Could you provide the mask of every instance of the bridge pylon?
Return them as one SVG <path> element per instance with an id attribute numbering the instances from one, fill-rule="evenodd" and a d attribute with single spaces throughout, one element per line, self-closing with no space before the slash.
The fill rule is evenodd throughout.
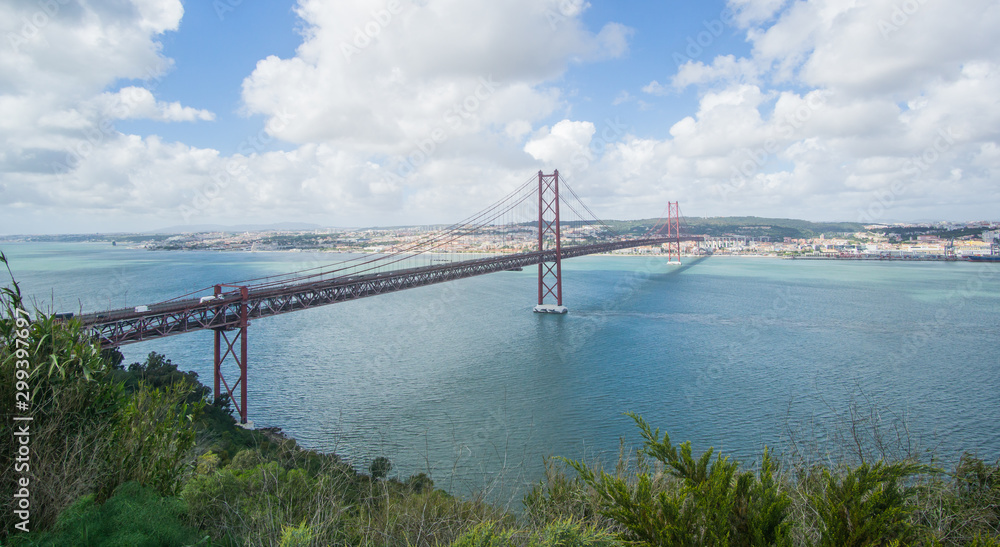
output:
<path id="1" fill-rule="evenodd" d="M 546 238 L 551 237 L 554 241 L 554 256 L 552 260 L 538 262 L 538 302 L 534 309 L 535 313 L 551 313 L 564 314 L 569 310 L 563 305 L 561 270 L 561 238 L 559 204 L 559 173 L 556 169 L 551 175 L 545 175 L 542 171 L 538 171 L 538 202 L 539 206 L 538 229 L 538 252 L 545 251 Z M 549 297 L 555 298 L 555 304 L 546 304 L 545 300 Z"/>
<path id="2" fill-rule="evenodd" d="M 668 263 L 674 262 L 676 256 L 676 262 L 680 264 L 680 242 L 679 213 L 679 206 L 678 202 L 668 202 L 667 237 L 671 239 L 666 243 L 668 258 Z"/>
<path id="3" fill-rule="evenodd" d="M 238 315 L 235 323 L 230 323 L 227 316 L 226 326 L 214 329 L 214 398 L 218 402 L 224 388 L 240 418 L 240 424 L 247 424 L 247 369 L 248 361 L 247 357 L 248 349 L 248 309 L 249 291 L 247 286 L 219 285 L 214 286 L 214 293 L 217 299 L 221 295 L 223 286 L 238 288 L 241 300 Z M 239 377 L 231 386 L 224 376 L 222 366 L 230 355 L 234 361 L 239 372 Z M 235 396 L 239 389 L 239 401 Z M 236 333 L 231 336 L 227 333 Z"/>

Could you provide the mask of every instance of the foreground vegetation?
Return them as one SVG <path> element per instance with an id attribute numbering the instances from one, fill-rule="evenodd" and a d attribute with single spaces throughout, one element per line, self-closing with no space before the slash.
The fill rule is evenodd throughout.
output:
<path id="1" fill-rule="evenodd" d="M 699 456 L 633 414 L 643 445 L 636 451 L 623 450 L 614 466 L 558 459 L 547 461 L 545 477 L 523 498 L 523 507 L 499 507 L 481 499 L 458 499 L 441 490 L 424 473 L 404 479 L 390 478 L 391 462 L 379 457 L 361 472 L 334 455 L 305 450 L 276 431 L 248 431 L 235 424 L 226 401 L 209 401 L 209 390 L 160 354 L 125 367 L 117 351 L 100 351 L 73 322 L 63 323 L 36 313 L 31 323 L 17 320 L 21 303 L 16 284 L 1 293 L 0 399 L 9 404 L 23 387 L 31 391 L 31 533 L 16 533 L 15 497 L 21 475 L 12 471 L 17 448 L 11 419 L 0 424 L 0 494 L 4 503 L 0 541 L 5 545 L 283 545 L 497 546 L 732 545 L 961 545 L 1000 546 L 1000 462 L 985 462 L 968 454 L 947 471 L 911 458 L 889 460 L 864 457 L 837 466 L 808 464 L 801 460 L 781 462 L 765 449 L 758 464 L 749 468 L 709 450 Z"/>

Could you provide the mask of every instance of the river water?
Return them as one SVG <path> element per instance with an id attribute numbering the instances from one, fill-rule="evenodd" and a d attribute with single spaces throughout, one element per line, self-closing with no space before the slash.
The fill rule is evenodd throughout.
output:
<path id="1" fill-rule="evenodd" d="M 376 455 L 389 456 L 399 477 L 427 471 L 438 485 L 464 495 L 484 489 L 514 498 L 542 474 L 544 456 L 614 460 L 621 439 L 634 446 L 640 439 L 626 411 L 636 412 L 678 441 L 691 440 L 697 453 L 711 446 L 743 461 L 755 460 L 765 444 L 790 457 L 794 451 L 816 459 L 841 452 L 850 418 L 878 421 L 893 446 L 899 433 L 912 451 L 922 451 L 950 464 L 965 450 L 993 461 L 1000 454 L 1000 265 L 963 263 L 804 261 L 722 256 L 670 266 L 663 257 L 594 257 L 563 262 L 566 316 L 532 314 L 536 287 L 535 271 L 505 272 L 257 320 L 249 329 L 249 415 L 256 426 L 278 426 L 306 447 L 336 452 L 363 470 Z M 41 309 L 76 312 L 152 303 L 216 283 L 290 271 L 339 260 L 343 255 L 315 253 L 157 252 L 95 244 L 3 244 L 21 288 Z M 212 333 L 199 332 L 122 347 L 128 363 L 158 351 L 211 385 Z"/>

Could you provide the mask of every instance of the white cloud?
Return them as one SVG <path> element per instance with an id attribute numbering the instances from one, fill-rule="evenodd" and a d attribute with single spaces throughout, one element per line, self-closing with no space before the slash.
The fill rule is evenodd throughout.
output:
<path id="1" fill-rule="evenodd" d="M 555 124 L 552 128 L 544 127 L 524 146 L 524 150 L 536 159 L 550 165 L 568 165 L 576 161 L 581 157 L 591 159 L 591 153 L 589 147 L 591 139 L 596 131 L 594 123 L 563 120 Z"/>
<path id="2" fill-rule="evenodd" d="M 18 1 L 0 5 L 0 36 L 16 38 L 0 61 L 0 199 L 7 220 L 28 210 L 152 215 L 166 223 L 237 220 L 250 214 L 266 221 L 294 218 L 344 225 L 367 224 L 389 216 L 399 222 L 441 222 L 443 211 L 474 211 L 515 186 L 531 171 L 556 167 L 572 176 L 572 186 L 609 218 L 654 215 L 665 201 L 681 200 L 689 214 L 753 214 L 855 220 L 885 188 L 897 188 L 887 219 L 942 216 L 934 209 L 947 202 L 952 215 L 978 216 L 995 210 L 1000 162 L 1000 42 L 992 39 L 1000 20 L 997 0 L 963 0 L 957 3 L 915 2 L 920 8 L 899 14 L 894 0 L 729 0 L 752 51 L 745 57 L 727 54 L 683 64 L 666 84 L 651 79 L 641 92 L 656 96 L 674 95 L 696 85 L 699 101 L 694 111 L 661 121 L 670 134 L 659 139 L 636 134 L 618 121 L 573 117 L 575 90 L 561 88 L 568 67 L 627 56 L 633 30 L 612 21 L 593 33 L 581 21 L 588 4 L 582 0 L 490 2 L 486 0 L 298 2 L 303 39 L 292 58 L 262 58 L 242 84 L 243 111 L 265 117 L 266 131 L 248 137 L 233 156 L 149 136 L 123 135 L 114 128 L 116 120 L 207 121 L 212 112 L 156 98 L 153 85 L 128 81 L 163 77 L 173 63 L 162 55 L 158 36 L 178 28 L 183 10 L 178 0 L 125 0 L 113 3 L 68 3 L 35 30 L 21 28 L 39 9 L 38 2 Z M 274 151 L 255 143 L 263 136 L 291 143 L 286 151 Z M 643 103 L 625 91 L 612 104 Z"/>
<path id="3" fill-rule="evenodd" d="M 693 85 L 711 84 L 719 81 L 728 81 L 758 84 L 759 66 L 750 59 L 737 59 L 732 55 L 716 57 L 709 66 L 701 62 L 689 61 L 679 67 L 678 73 L 671 79 L 671 85 L 678 90 Z"/>
<path id="4" fill-rule="evenodd" d="M 133 0 L 110 7 L 71 3 L 19 48 L 17 56 L 1 57 L 0 104 L 0 128 L 18 128 L 4 135 L 8 145 L 0 159 L 5 202 L 13 208 L 75 207 L 79 211 L 156 215 L 173 225 L 183 216 L 194 222 L 258 215 L 270 219 L 313 217 L 330 224 L 362 223 L 403 211 L 408 221 L 439 221 L 442 209 L 467 210 L 492 200 L 537 165 L 522 148 L 536 123 L 568 105 L 555 81 L 572 65 L 626 56 L 632 30 L 612 21 L 595 33 L 586 29 L 580 18 L 588 3 L 578 0 L 517 1 L 513 3 L 455 0 L 438 2 L 363 0 L 336 3 L 302 0 L 296 9 L 303 22 L 303 41 L 292 58 L 262 58 L 243 84 L 244 113 L 265 115 L 265 131 L 246 139 L 234 157 L 151 136 L 123 135 L 114 128 L 115 120 L 204 121 L 215 119 L 212 112 L 156 98 L 152 85 L 114 86 L 121 80 L 162 78 L 173 62 L 161 55 L 158 35 L 178 28 L 184 10 L 178 0 Z M 38 8 L 34 3 L 24 2 L 0 10 L 9 22 Z M 268 151 L 256 142 L 277 137 L 296 146 L 289 151 Z"/>
<path id="5" fill-rule="evenodd" d="M 524 136 L 531 132 L 531 123 L 525 120 L 514 120 L 506 124 L 504 131 L 508 137 L 515 140 L 519 140 Z"/>
<path id="6" fill-rule="evenodd" d="M 622 104 L 636 100 L 627 90 L 621 90 L 612 102 L 612 105 L 616 106 Z"/>
<path id="7" fill-rule="evenodd" d="M 597 37 L 603 56 L 610 58 L 615 58 L 620 57 L 626 54 L 628 50 L 630 37 L 634 34 L 634 30 L 622 24 L 613 22 L 605 25 L 599 33 Z"/>
<path id="8" fill-rule="evenodd" d="M 567 5 L 563 0 L 503 2 L 448 0 L 428 4 L 401 0 L 390 13 L 382 0 L 359 1 L 346 3 L 301 2 L 297 12 L 309 24 L 306 39 L 293 59 L 265 58 L 245 81 L 243 95 L 248 111 L 270 116 L 282 108 L 301 114 L 276 136 L 294 143 L 327 142 L 359 149 L 376 149 L 388 154 L 405 154 L 433 128 L 441 128 L 450 138 L 483 132 L 490 123 L 504 124 L 516 118 L 532 122 L 547 116 L 560 105 L 558 91 L 543 84 L 559 76 L 573 60 L 624 55 L 630 30 L 620 24 L 608 23 L 597 36 L 587 31 L 577 17 L 584 4 Z M 381 21 L 372 15 L 385 9 Z"/>
<path id="9" fill-rule="evenodd" d="M 155 34 L 177 30 L 183 14 L 183 5 L 177 1 L 151 0 L 133 0 L 132 4 L 139 13 L 139 25 L 143 30 Z"/>
<path id="10" fill-rule="evenodd" d="M 134 86 L 128 86 L 114 93 L 105 93 L 100 96 L 98 101 L 103 115 L 120 119 L 148 119 L 167 122 L 188 121 L 210 121 L 215 119 L 215 115 L 209 111 L 185 107 L 178 102 L 167 103 L 156 100 L 152 93 L 148 89 Z"/>
<path id="11" fill-rule="evenodd" d="M 764 22 L 774 17 L 783 6 L 788 3 L 788 0 L 729 0 L 729 6 L 734 13 L 736 22 L 741 26 L 747 26 Z"/>
<path id="12" fill-rule="evenodd" d="M 832 0 L 769 1 L 731 0 L 729 4 L 753 48 L 750 57 L 722 55 L 707 63 L 690 61 L 679 68 L 670 85 L 678 90 L 700 86 L 699 112 L 675 122 L 666 141 L 626 140 L 599 161 L 603 173 L 634 172 L 648 192 L 686 177 L 690 184 L 678 187 L 675 197 L 719 211 L 747 210 L 762 214 L 852 220 L 861 219 L 878 193 L 895 188 L 893 206 L 883 213 L 888 218 L 935 217 L 935 208 L 946 202 L 953 214 L 986 215 L 992 210 L 983 201 L 996 203 L 997 144 L 1000 140 L 997 98 L 1000 45 L 987 37 L 1000 26 L 1000 5 L 994 0 L 970 0 L 954 4 L 923 2 L 901 3 L 890 0 L 847 2 Z M 654 80 L 642 90 L 651 94 L 667 95 L 667 87 Z"/>
<path id="13" fill-rule="evenodd" d="M 657 80 L 653 80 L 647 85 L 642 87 L 641 90 L 645 93 L 655 95 L 666 95 L 668 91 L 667 87 L 661 84 Z"/>
<path id="14" fill-rule="evenodd" d="M 159 44 L 152 38 L 160 33 L 177 28 L 183 11 L 180 0 L 135 0 L 131 2 L 42 2 L 24 1 L 6 2 L 0 5 L 0 36 L 4 37 L 5 54 L 0 56 L 0 93 L 21 95 L 41 92 L 58 94 L 69 99 L 90 97 L 118 79 L 155 77 L 170 67 L 170 61 L 162 57 Z"/>
<path id="15" fill-rule="evenodd" d="M 92 184 L 95 196 L 104 191 L 109 173 L 98 169 L 102 178 L 87 179 L 87 161 L 98 156 L 104 147 L 120 147 L 123 138 L 114 127 L 114 120 L 145 118 L 161 121 L 213 120 L 213 113 L 176 104 L 157 101 L 149 89 L 133 86 L 115 89 L 115 83 L 129 79 L 143 79 L 154 82 L 172 67 L 172 61 L 162 56 L 158 35 L 177 29 L 184 9 L 178 0 L 136 0 L 129 2 L 10 2 L 0 5 L 0 36 L 6 36 L 5 53 L 0 58 L 0 139 L 6 152 L 0 159 L 0 171 L 10 196 L 45 196 L 40 205 L 73 195 Z M 17 181 L 39 181 L 45 175 L 57 177 L 57 181 L 46 184 L 47 192 L 19 191 L 14 187 Z M 63 179 L 67 170 L 81 170 L 71 184 Z"/>
<path id="16" fill-rule="evenodd" d="M 753 59 L 764 71 L 774 63 L 776 82 L 799 78 L 807 85 L 836 89 L 857 94 L 915 94 L 929 81 L 939 78 L 952 79 L 958 76 L 959 66 L 970 61 L 994 60 L 1000 57 L 1000 43 L 991 39 L 1000 24 L 1000 5 L 994 0 L 964 0 L 958 4 L 922 1 L 904 3 L 893 0 L 873 0 L 865 3 L 834 0 L 795 1 L 770 27 L 752 27 L 747 35 L 754 46 Z"/>

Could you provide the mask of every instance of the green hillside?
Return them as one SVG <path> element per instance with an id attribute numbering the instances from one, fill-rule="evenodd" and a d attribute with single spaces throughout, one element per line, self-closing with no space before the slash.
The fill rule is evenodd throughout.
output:
<path id="1" fill-rule="evenodd" d="M 863 224 L 847 222 L 813 222 L 804 220 L 769 218 L 749 216 L 739 217 L 682 217 L 685 233 L 718 237 L 729 236 L 768 237 L 779 240 L 785 237 L 800 239 L 818 237 L 824 233 L 827 237 L 864 230 Z M 657 224 L 660 219 L 643 219 L 632 221 L 610 221 L 609 225 L 617 231 L 641 234 Z"/>

